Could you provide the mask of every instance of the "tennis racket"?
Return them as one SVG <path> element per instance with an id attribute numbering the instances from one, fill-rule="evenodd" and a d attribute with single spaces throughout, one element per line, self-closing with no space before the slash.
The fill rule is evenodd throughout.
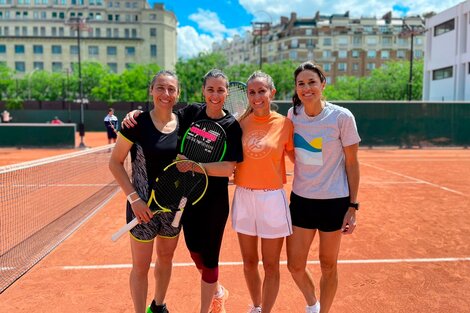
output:
<path id="1" fill-rule="evenodd" d="M 177 160 L 166 167 L 156 180 L 147 204 L 154 214 L 169 212 L 176 212 L 174 219 L 171 225 L 174 227 L 179 227 L 181 217 L 185 208 L 189 204 L 194 205 L 203 197 L 207 189 L 208 183 L 208 178 L 204 169 L 199 163 L 189 160 Z M 112 236 L 112 240 L 115 241 L 138 224 L 137 218 L 134 218 L 132 221 L 125 225 L 114 234 Z"/>
<path id="2" fill-rule="evenodd" d="M 201 162 L 205 163 L 222 161 L 225 155 L 227 147 L 226 139 L 227 137 L 224 129 L 216 122 L 209 120 L 202 120 L 192 123 L 186 132 L 183 137 L 180 148 L 180 153 L 192 160 L 196 162 Z"/>
<path id="3" fill-rule="evenodd" d="M 244 113 L 248 106 L 247 92 L 247 88 L 245 83 L 236 81 L 234 82 L 229 82 L 228 95 L 224 104 L 224 108 L 227 110 L 236 118 L 240 117 Z"/>

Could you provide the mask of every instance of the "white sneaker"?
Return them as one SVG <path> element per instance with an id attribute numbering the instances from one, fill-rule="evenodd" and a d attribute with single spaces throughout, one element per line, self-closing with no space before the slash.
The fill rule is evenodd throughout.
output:
<path id="1" fill-rule="evenodd" d="M 318 301 L 312 306 L 306 306 L 306 313 L 319 313 L 320 311 L 320 304 Z"/>
<path id="2" fill-rule="evenodd" d="M 250 308 L 248 312 L 246 313 L 261 313 L 262 311 L 261 307 L 260 306 L 254 307 L 256 306 L 250 306 Z"/>

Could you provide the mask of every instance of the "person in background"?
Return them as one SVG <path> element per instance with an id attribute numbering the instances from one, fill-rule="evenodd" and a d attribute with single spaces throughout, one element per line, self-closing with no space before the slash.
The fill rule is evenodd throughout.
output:
<path id="1" fill-rule="evenodd" d="M 137 119 L 139 123 L 135 128 L 123 128 L 120 132 L 109 162 L 110 169 L 123 191 L 127 196 L 126 219 L 128 223 L 136 216 L 140 224 L 130 230 L 130 242 L 132 257 L 132 269 L 130 275 L 130 287 L 135 313 L 142 313 L 146 312 L 146 301 L 148 290 L 148 273 L 150 268 L 154 246 L 157 256 L 155 263 L 155 289 L 153 301 L 147 309 L 147 313 L 169 313 L 164 301 L 172 272 L 172 262 L 175 249 L 177 245 L 181 227 L 175 227 L 171 225 L 175 213 L 153 214 L 147 205 L 151 190 L 152 184 L 165 167 L 177 157 L 177 147 L 179 123 L 177 116 L 172 111 L 180 93 L 178 78 L 173 72 L 163 70 L 157 73 L 150 84 L 149 91 L 153 98 L 153 107 L 151 111 L 142 113 Z M 124 165 L 130 150 L 131 154 L 132 182 L 129 178 Z M 112 108 L 108 116 L 109 122 L 118 120 L 112 118 Z"/>
<path id="2" fill-rule="evenodd" d="M 326 83 L 325 73 L 317 64 L 306 62 L 299 65 L 294 73 L 295 89 L 293 100 L 293 108 L 288 109 L 288 117 L 293 121 L 294 129 L 295 163 L 290 206 L 293 228 L 293 234 L 286 239 L 288 269 L 307 302 L 306 313 L 329 313 L 338 285 L 337 263 L 342 235 L 352 234 L 356 226 L 356 213 L 359 207 L 358 194 L 360 176 L 358 156 L 358 148 L 360 140 L 354 117 L 349 110 L 326 101 L 322 96 Z M 307 268 L 307 259 L 313 239 L 319 233 L 319 258 L 321 271 L 320 288 L 320 299 L 316 297 L 314 283 L 311 274 Z"/>
<path id="3" fill-rule="evenodd" d="M 272 312 L 280 285 L 280 255 L 285 237 L 292 234 L 292 227 L 290 213 L 286 194 L 282 186 L 286 181 L 285 154 L 293 158 L 293 127 L 291 121 L 277 112 L 270 110 L 276 91 L 272 78 L 268 74 L 258 71 L 248 77 L 247 86 L 247 95 L 249 103 L 249 107 L 239 120 L 243 133 L 242 137 L 243 147 L 243 162 L 237 164 L 234 179 L 236 187 L 232 206 L 232 226 L 237 233 L 243 261 L 244 275 L 253 304 L 248 313 Z M 265 275 L 262 281 L 259 270 L 258 238 L 261 238 L 261 256 Z"/>
<path id="4" fill-rule="evenodd" d="M 57 117 L 59 116 L 55 116 L 54 119 L 52 119 L 50 123 L 53 124 L 57 125 L 59 124 L 63 124 L 63 122 Z"/>
<path id="5" fill-rule="evenodd" d="M 108 113 L 105 117 L 104 120 L 104 124 L 106 128 L 107 132 L 108 144 L 115 143 L 117 139 L 117 135 L 119 128 L 118 122 L 118 118 L 114 115 L 114 111 L 113 107 L 108 109 Z"/>
<path id="6" fill-rule="evenodd" d="M 4 123 L 8 123 L 13 119 L 10 114 L 7 110 L 4 110 L 1 115 L 2 115 L 2 122 Z"/>
<path id="7" fill-rule="evenodd" d="M 225 302 L 228 296 L 228 291 L 219 282 L 219 259 L 224 230 L 229 213 L 228 177 L 232 175 L 237 162 L 243 161 L 242 145 L 241 140 L 242 132 L 238 121 L 227 111 L 222 108 L 228 93 L 228 77 L 221 71 L 217 69 L 212 69 L 204 76 L 202 91 L 205 100 L 204 104 L 196 103 L 187 106 L 176 112 L 181 125 L 181 138 L 192 122 L 207 119 L 215 121 L 225 130 L 227 137 L 227 150 L 222 162 L 202 163 L 209 177 L 208 188 L 203 198 L 193 207 L 186 207 L 182 218 L 182 222 L 186 245 L 195 264 L 201 275 L 201 286 L 200 313 L 226 313 Z M 135 123 L 134 117 L 138 115 L 140 111 L 134 111 L 129 113 L 123 121 L 123 126 L 132 127 Z M 183 159 L 187 156 L 178 156 Z"/>

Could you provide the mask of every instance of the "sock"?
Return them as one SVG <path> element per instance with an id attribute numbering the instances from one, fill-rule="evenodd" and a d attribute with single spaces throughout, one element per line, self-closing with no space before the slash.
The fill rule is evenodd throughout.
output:
<path id="1" fill-rule="evenodd" d="M 319 313 L 320 311 L 320 304 L 318 300 L 314 305 L 310 306 L 307 306 L 307 308 L 311 309 L 311 312 L 315 312 Z"/>
<path id="2" fill-rule="evenodd" d="M 222 298 L 224 295 L 225 294 L 224 289 L 220 284 L 219 287 L 217 291 L 214 296 L 217 298 Z"/>

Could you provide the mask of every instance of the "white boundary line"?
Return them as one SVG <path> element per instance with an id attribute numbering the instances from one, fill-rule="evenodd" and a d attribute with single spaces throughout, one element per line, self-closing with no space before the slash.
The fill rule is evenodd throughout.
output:
<path id="1" fill-rule="evenodd" d="M 376 169 L 389 173 L 402 177 L 412 180 L 418 183 L 426 184 L 430 186 L 434 187 L 453 193 L 460 195 L 467 198 L 469 197 L 468 195 L 459 191 L 437 184 L 433 183 L 420 179 L 410 176 L 406 175 L 393 171 L 378 167 L 370 164 L 364 163 L 361 162 L 361 165 L 367 166 Z"/>
<path id="2" fill-rule="evenodd" d="M 455 262 L 470 262 L 470 257 L 449 257 L 447 258 L 419 258 L 413 259 L 409 258 L 393 259 L 368 259 L 346 260 L 338 260 L 338 264 L 385 264 L 408 263 L 432 263 Z M 63 270 L 93 270 L 116 269 L 128 269 L 132 268 L 132 264 L 111 264 L 109 265 L 95 265 L 73 266 L 62 266 L 57 268 Z M 244 262 L 219 262 L 219 266 L 242 266 Z M 192 267 L 195 265 L 193 263 L 184 262 L 180 263 L 174 263 L 172 267 Z M 307 264 L 319 264 L 319 261 L 308 261 Z M 287 261 L 281 261 L 280 264 L 285 265 L 287 264 Z M 156 266 L 152 262 L 152 267 Z"/>

